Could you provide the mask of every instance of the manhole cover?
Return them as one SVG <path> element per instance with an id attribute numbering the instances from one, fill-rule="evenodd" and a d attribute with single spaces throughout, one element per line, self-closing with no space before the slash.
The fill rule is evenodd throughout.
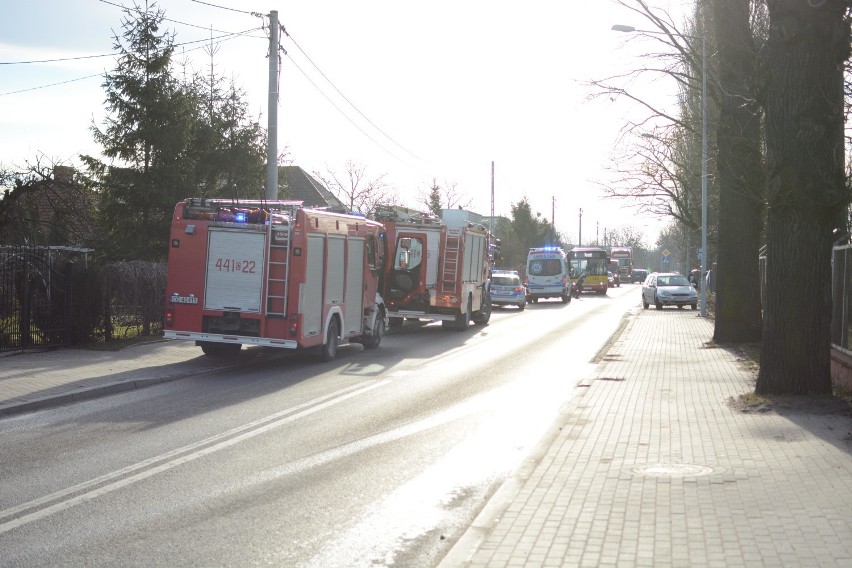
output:
<path id="1" fill-rule="evenodd" d="M 685 477 L 709 475 L 713 472 L 713 469 L 707 466 L 688 464 L 656 464 L 652 465 L 633 468 L 634 473 L 651 476 L 662 477 Z"/>

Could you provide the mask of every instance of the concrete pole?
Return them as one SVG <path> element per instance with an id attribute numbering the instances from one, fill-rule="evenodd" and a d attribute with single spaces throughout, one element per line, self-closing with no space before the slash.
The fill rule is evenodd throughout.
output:
<path id="1" fill-rule="evenodd" d="M 278 200 L 277 135 L 278 111 L 279 94 L 278 89 L 278 69 L 279 57 L 278 53 L 279 37 L 279 25 L 277 11 L 272 10 L 269 15 L 270 34 L 269 39 L 269 87 L 268 110 L 268 138 L 267 161 L 267 176 L 266 199 L 271 200 Z"/>

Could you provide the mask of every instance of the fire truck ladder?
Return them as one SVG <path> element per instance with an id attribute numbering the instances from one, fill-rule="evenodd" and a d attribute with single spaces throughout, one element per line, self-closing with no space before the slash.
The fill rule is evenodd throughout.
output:
<path id="1" fill-rule="evenodd" d="M 267 277 L 266 316 L 285 317 L 287 308 L 287 284 L 289 276 L 289 259 L 290 229 L 289 225 L 274 225 L 270 224 L 268 239 L 269 247 L 266 270 Z M 272 309 L 278 305 L 282 306 L 280 310 Z M 277 260 L 271 260 L 274 255 Z"/>
<path id="2" fill-rule="evenodd" d="M 448 229 L 447 231 L 442 280 L 442 293 L 451 293 L 456 290 L 456 286 L 458 271 L 458 265 L 461 235 L 461 229 Z"/>

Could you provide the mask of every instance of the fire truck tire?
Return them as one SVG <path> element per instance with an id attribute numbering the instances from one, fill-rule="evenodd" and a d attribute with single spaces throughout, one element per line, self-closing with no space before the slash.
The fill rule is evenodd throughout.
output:
<path id="1" fill-rule="evenodd" d="M 385 326 L 383 314 L 381 312 L 376 319 L 374 333 L 371 335 L 363 337 L 362 345 L 367 349 L 371 349 L 379 347 L 385 332 Z"/>
<path id="2" fill-rule="evenodd" d="M 332 317 L 328 327 L 326 342 L 322 345 L 321 352 L 321 359 L 326 362 L 331 361 L 335 358 L 339 341 L 339 335 L 337 319 Z"/>
<path id="3" fill-rule="evenodd" d="M 482 297 L 482 303 L 478 311 L 474 312 L 473 317 L 474 323 L 477 325 L 487 325 L 491 317 L 492 309 L 490 293 L 486 291 Z"/>
<path id="4" fill-rule="evenodd" d="M 398 328 L 402 327 L 404 322 L 404 318 L 394 317 L 390 317 L 389 320 L 389 327 L 392 328 Z"/>
<path id="5" fill-rule="evenodd" d="M 471 299 L 468 298 L 466 310 L 464 314 L 460 313 L 456 315 L 453 321 L 447 321 L 445 320 L 441 322 L 443 328 L 459 331 L 467 330 L 472 316 L 471 307 Z"/>

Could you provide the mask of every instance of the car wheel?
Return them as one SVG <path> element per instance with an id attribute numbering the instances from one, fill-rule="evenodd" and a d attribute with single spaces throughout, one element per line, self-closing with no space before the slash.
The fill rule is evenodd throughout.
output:
<path id="1" fill-rule="evenodd" d="M 696 310 L 697 308 L 697 304 L 692 304 L 691 306 L 692 310 Z"/>
<path id="2" fill-rule="evenodd" d="M 644 297 L 642 302 L 643 306 L 643 309 L 648 309 L 649 307 L 649 303 L 645 301 L 644 302 Z"/>
<path id="3" fill-rule="evenodd" d="M 662 309 L 663 307 L 663 306 L 655 296 L 655 308 L 658 309 Z"/>
<path id="4" fill-rule="evenodd" d="M 677 309 L 682 309 L 683 307 L 683 305 L 677 305 Z"/>
<path id="5" fill-rule="evenodd" d="M 523 302 L 518 304 L 517 305 L 518 309 L 521 310 L 525 310 L 526 304 L 527 303 Z"/>

